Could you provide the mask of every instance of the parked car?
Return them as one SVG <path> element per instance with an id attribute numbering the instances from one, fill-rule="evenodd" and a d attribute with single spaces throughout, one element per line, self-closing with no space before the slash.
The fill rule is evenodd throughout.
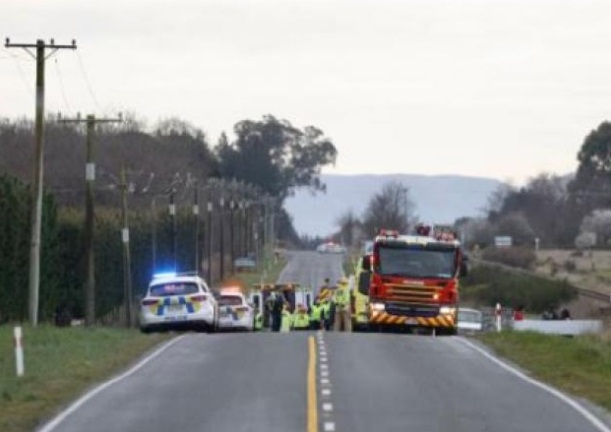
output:
<path id="1" fill-rule="evenodd" d="M 140 330 L 145 333 L 157 330 L 185 328 L 203 329 L 213 333 L 218 328 L 219 318 L 218 305 L 216 299 L 203 278 L 194 274 L 166 273 L 155 275 L 150 283 L 145 296 L 140 303 Z"/>
<path id="2" fill-rule="evenodd" d="M 345 248 L 342 246 L 333 242 L 327 242 L 322 244 L 317 247 L 317 251 L 320 253 L 335 253 L 340 254 L 345 253 Z"/>
<path id="3" fill-rule="evenodd" d="M 459 333 L 465 333 L 470 334 L 482 331 L 483 327 L 483 316 L 482 312 L 476 309 L 464 308 L 458 308 L 458 321 L 457 326 Z"/>
<path id="4" fill-rule="evenodd" d="M 254 331 L 255 321 L 255 311 L 253 306 L 249 304 L 245 295 L 240 290 L 226 289 L 221 289 L 220 293 L 217 298 L 218 300 L 220 314 L 219 317 L 219 329 L 230 329 L 250 331 Z"/>

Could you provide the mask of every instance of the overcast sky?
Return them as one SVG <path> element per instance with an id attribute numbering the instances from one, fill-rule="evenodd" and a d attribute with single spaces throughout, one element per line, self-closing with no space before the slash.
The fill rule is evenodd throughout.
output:
<path id="1" fill-rule="evenodd" d="M 75 37 L 79 49 L 61 51 L 47 62 L 47 110 L 104 114 L 132 110 L 152 124 L 160 118 L 177 116 L 202 128 L 213 142 L 240 119 L 258 119 L 269 113 L 299 126 L 316 125 L 332 138 L 338 150 L 337 166 L 323 170 L 328 173 L 389 173 L 456 174 L 491 177 L 520 183 L 542 171 L 564 174 L 577 168 L 576 156 L 585 136 L 611 114 L 611 1 L 494 0 L 470 1 L 307 0 L 249 1 L 165 0 L 0 0 L 0 29 L 14 42 L 34 42 L 38 37 L 68 44 Z M 34 116 L 34 63 L 23 50 L 0 48 L 0 117 Z"/>

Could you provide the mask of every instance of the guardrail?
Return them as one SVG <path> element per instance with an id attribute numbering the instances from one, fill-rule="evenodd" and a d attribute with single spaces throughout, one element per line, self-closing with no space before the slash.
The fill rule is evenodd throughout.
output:
<path id="1" fill-rule="evenodd" d="M 596 333 L 602 331 L 603 325 L 602 320 L 540 320 L 524 319 L 526 320 L 516 321 L 513 324 L 513 329 L 517 331 L 533 331 L 541 333 L 572 336 L 581 334 Z"/>
<path id="2" fill-rule="evenodd" d="M 559 279 L 555 279 L 543 274 L 537 273 L 532 271 L 514 267 L 505 264 L 474 258 L 470 258 L 471 262 L 503 269 L 511 272 L 523 274 L 536 277 L 540 277 L 548 280 L 557 281 Z M 611 304 L 611 293 L 603 293 L 589 289 L 579 287 L 571 282 L 567 282 L 576 290 L 578 295 Z"/>

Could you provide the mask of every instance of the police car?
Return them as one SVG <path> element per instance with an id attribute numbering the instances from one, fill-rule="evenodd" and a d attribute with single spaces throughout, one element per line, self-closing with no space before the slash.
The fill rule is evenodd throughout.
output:
<path id="1" fill-rule="evenodd" d="M 255 326 L 255 313 L 254 309 L 248 302 L 244 294 L 239 289 L 229 288 L 223 288 L 217 297 L 219 308 L 219 329 L 236 329 L 249 331 L 253 331 Z"/>
<path id="2" fill-rule="evenodd" d="M 217 301 L 202 277 L 192 274 L 164 273 L 155 275 L 150 283 L 145 296 L 141 301 L 140 310 L 140 328 L 143 333 L 170 328 L 185 328 L 204 329 L 213 333 L 218 327 L 219 317 Z"/>

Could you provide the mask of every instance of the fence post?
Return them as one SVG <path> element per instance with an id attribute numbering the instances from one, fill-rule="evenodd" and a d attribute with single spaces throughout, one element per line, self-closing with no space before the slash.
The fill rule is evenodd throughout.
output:
<path id="1" fill-rule="evenodd" d="M 24 363 L 22 341 L 22 328 L 19 326 L 16 327 L 14 327 L 14 343 L 15 349 L 16 369 L 16 373 L 18 377 L 24 376 Z"/>
<path id="2" fill-rule="evenodd" d="M 496 304 L 495 312 L 496 322 L 496 326 L 497 332 L 501 332 L 502 328 L 502 311 L 500 303 Z"/>

